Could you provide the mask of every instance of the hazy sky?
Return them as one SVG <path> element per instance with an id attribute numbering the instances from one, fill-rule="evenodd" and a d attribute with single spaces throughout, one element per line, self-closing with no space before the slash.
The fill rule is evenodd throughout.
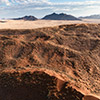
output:
<path id="1" fill-rule="evenodd" d="M 62 12 L 67 14 L 71 14 L 77 17 L 80 16 L 85 16 L 95 14 L 100 14 L 100 0 L 0 0 L 0 18 L 7 18 L 20 17 L 26 15 L 33 15 L 39 18 L 43 17 L 44 15 L 49 14 L 54 12 L 58 13 L 62 13 Z"/>

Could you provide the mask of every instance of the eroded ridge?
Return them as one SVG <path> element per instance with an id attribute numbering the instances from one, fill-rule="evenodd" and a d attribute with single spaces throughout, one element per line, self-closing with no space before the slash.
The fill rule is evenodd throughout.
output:
<path id="1" fill-rule="evenodd" d="M 28 70 L 31 74 L 31 70 L 34 70 L 34 68 L 40 69 L 44 69 L 61 75 L 63 80 L 64 81 L 58 81 L 57 90 L 58 92 L 55 94 L 57 98 L 59 97 L 57 93 L 61 92 L 63 85 L 67 82 L 71 84 L 72 88 L 77 90 L 81 92 L 79 93 L 86 94 L 93 94 L 99 96 L 100 96 L 100 45 L 100 24 L 73 24 L 69 25 L 64 25 L 50 28 L 45 28 L 30 30 L 0 30 L 0 72 L 1 76 L 5 71 L 6 73 L 19 72 L 20 75 L 25 69 L 26 73 Z M 51 92 L 49 92 L 48 95 L 51 95 Z M 58 77 L 54 76 L 55 77 L 59 79 Z"/>

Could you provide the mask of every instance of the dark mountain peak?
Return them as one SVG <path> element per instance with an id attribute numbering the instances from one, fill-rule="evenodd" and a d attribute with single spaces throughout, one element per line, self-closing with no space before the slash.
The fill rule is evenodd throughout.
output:
<path id="1" fill-rule="evenodd" d="M 50 14 L 53 15 L 58 15 L 58 14 L 54 12 L 55 13 Z"/>
<path id="2" fill-rule="evenodd" d="M 14 20 L 37 20 L 37 18 L 31 15 L 27 16 L 26 14 L 26 16 L 18 18 L 14 18 Z"/>
<path id="3" fill-rule="evenodd" d="M 81 20 L 71 15 L 68 15 L 64 13 L 56 14 L 57 13 L 54 13 L 47 15 L 41 19 L 50 20 Z"/>
<path id="4" fill-rule="evenodd" d="M 61 15 L 66 15 L 68 14 L 62 13 L 58 14 Z"/>

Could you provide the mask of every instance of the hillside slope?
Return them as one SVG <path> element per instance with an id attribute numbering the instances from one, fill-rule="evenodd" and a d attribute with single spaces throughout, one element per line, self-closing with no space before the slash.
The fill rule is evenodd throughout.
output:
<path id="1" fill-rule="evenodd" d="M 50 28 L 45 28 L 30 30 L 0 30 L 0 100 L 23 100 L 30 98 L 28 99 L 32 100 L 40 100 L 41 97 L 44 100 L 82 100 L 83 96 L 87 94 L 93 94 L 99 96 L 100 94 L 100 25 L 98 24 L 73 24 L 71 25 L 64 25 L 56 27 Z M 37 93 L 33 96 L 32 97 L 32 93 Z M 29 96 L 25 96 L 26 93 Z M 8 95 L 4 98 L 4 95 Z M 1 93 L 6 93 L 4 94 Z"/>
<path id="2" fill-rule="evenodd" d="M 33 16 L 29 15 L 31 16 L 26 16 L 18 18 L 14 18 L 13 20 L 28 20 L 32 21 L 37 20 L 37 18 Z"/>
<path id="3" fill-rule="evenodd" d="M 69 15 L 62 13 L 58 14 L 54 13 L 53 14 L 47 15 L 41 19 L 50 20 L 81 20 L 71 15 Z"/>

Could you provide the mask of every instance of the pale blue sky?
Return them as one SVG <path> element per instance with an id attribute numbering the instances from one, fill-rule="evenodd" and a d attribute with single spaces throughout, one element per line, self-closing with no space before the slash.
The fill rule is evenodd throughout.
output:
<path id="1" fill-rule="evenodd" d="M 39 18 L 43 17 L 43 16 L 54 12 L 58 13 L 62 13 L 71 14 L 77 17 L 80 16 L 85 16 L 95 14 L 100 14 L 100 0 L 0 0 L 0 18 L 7 18 L 20 17 L 26 15 L 33 15 Z"/>

